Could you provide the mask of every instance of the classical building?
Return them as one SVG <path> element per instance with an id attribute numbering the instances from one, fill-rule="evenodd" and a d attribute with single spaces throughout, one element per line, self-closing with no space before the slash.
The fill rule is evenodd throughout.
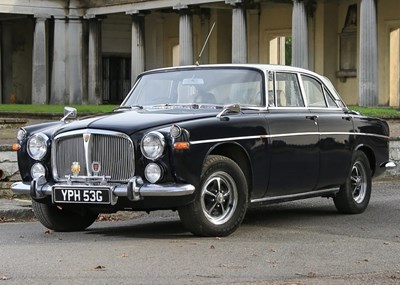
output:
<path id="1" fill-rule="evenodd" d="M 348 105 L 374 106 L 378 105 L 399 107 L 400 99 L 400 1 L 386 0 L 140 0 L 69 0 L 1 0 L 0 5 L 0 103 L 67 104 L 85 104 L 120 103 L 140 72 L 159 67 L 200 63 L 267 63 L 288 64 L 308 68 L 329 77 Z M 203 48 L 203 44 L 209 36 L 208 44 Z"/>

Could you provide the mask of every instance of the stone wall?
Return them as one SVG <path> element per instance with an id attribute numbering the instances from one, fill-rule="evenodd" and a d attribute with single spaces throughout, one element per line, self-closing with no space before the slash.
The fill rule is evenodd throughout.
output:
<path id="1" fill-rule="evenodd" d="M 21 180 L 20 175 L 18 169 L 16 152 L 8 151 L 9 147 L 5 146 L 1 146 L 0 149 L 0 198 L 12 197 L 14 195 L 10 189 L 12 183 Z M 390 140 L 390 159 L 395 162 L 397 166 L 394 168 L 390 169 L 385 173 L 384 177 L 393 178 L 400 175 L 400 138 Z"/>
<path id="2" fill-rule="evenodd" d="M 388 170 L 386 171 L 385 176 L 392 177 L 399 176 L 400 174 L 400 136 L 399 138 L 393 139 L 391 139 L 390 144 L 390 159 L 396 163 L 396 167 Z"/>
<path id="3" fill-rule="evenodd" d="M 0 198 L 11 198 L 13 195 L 12 191 L 10 190 L 11 184 L 21 179 L 18 169 L 17 160 L 17 156 L 16 152 L 10 151 L 4 151 L 0 148 Z"/>

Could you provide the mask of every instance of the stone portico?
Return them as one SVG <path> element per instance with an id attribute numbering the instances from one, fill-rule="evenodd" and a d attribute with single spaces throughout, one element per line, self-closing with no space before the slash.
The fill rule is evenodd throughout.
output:
<path id="1" fill-rule="evenodd" d="M 347 103 L 365 106 L 399 106 L 400 98 L 399 82 L 400 44 L 399 38 L 400 22 L 400 3 L 388 0 L 191 0 L 180 1 L 166 0 L 138 1 L 121 0 L 117 1 L 95 0 L 90 1 L 4 0 L 0 5 L 0 103 L 65 104 L 86 104 L 119 103 L 139 73 L 149 69 L 166 66 L 194 64 L 201 51 L 200 64 L 213 63 L 269 63 L 288 64 L 288 57 L 293 65 L 310 69 L 325 75 L 332 81 Z M 207 45 L 201 50 L 212 26 L 214 28 Z"/>

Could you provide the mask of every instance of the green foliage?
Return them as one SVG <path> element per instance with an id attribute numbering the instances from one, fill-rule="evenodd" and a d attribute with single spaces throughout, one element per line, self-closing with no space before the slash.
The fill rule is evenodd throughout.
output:
<path id="1" fill-rule="evenodd" d="M 349 109 L 356 111 L 362 114 L 363 115 L 374 117 L 385 118 L 400 118 L 400 110 L 398 109 L 391 108 L 385 107 L 365 107 L 353 106 L 349 106 Z"/>
<path id="2" fill-rule="evenodd" d="M 63 112 L 64 106 L 60 105 L 39 105 L 17 104 L 0 104 L 0 112 L 4 112 L 27 113 L 47 113 L 62 114 Z M 78 114 L 81 113 L 105 113 L 111 111 L 118 106 L 114 105 L 71 105 L 78 110 Z"/>
<path id="3" fill-rule="evenodd" d="M 63 114 L 64 106 L 58 105 L 38 105 L 16 104 L 0 104 L 0 116 L 1 112 L 30 113 L 42 113 L 59 114 Z M 369 107 L 349 106 L 350 109 L 359 112 L 363 115 L 384 118 L 400 118 L 400 109 L 397 109 L 385 107 Z M 105 113 L 110 112 L 118 106 L 116 105 L 72 105 L 78 110 L 78 114 L 81 113 Z"/>

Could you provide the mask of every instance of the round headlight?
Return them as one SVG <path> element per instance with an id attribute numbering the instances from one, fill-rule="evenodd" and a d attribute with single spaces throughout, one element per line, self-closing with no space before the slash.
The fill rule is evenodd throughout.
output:
<path id="1" fill-rule="evenodd" d="M 162 170 L 160 166 L 158 164 L 154 163 L 151 163 L 147 165 L 145 169 L 145 176 L 147 180 L 151 183 L 155 183 L 160 180 L 160 179 L 162 176 Z"/>
<path id="2" fill-rule="evenodd" d="M 165 145 L 165 141 L 164 137 L 161 133 L 157 132 L 150 132 L 144 136 L 141 142 L 142 150 L 142 154 L 147 158 L 153 160 L 158 158 L 163 154 Z"/>
<path id="3" fill-rule="evenodd" d="M 44 166 L 40 163 L 36 163 L 32 166 L 31 171 L 31 175 L 33 179 L 38 178 L 41 176 L 45 176 L 46 171 Z"/>
<path id="4" fill-rule="evenodd" d="M 18 130 L 17 134 L 17 138 L 20 142 L 21 141 L 26 138 L 27 132 L 23 129 L 22 128 Z"/>
<path id="5" fill-rule="evenodd" d="M 48 138 L 45 134 L 39 133 L 40 134 L 36 134 L 29 138 L 27 145 L 28 155 L 29 153 L 30 157 L 36 160 L 40 160 L 41 159 L 46 155 L 47 151 L 47 146 Z"/>

